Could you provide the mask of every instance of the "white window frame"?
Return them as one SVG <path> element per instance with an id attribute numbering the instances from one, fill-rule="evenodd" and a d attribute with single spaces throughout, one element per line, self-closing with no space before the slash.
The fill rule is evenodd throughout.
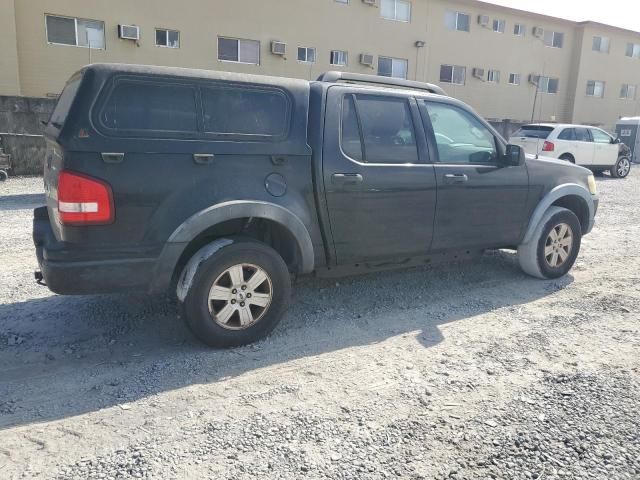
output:
<path id="1" fill-rule="evenodd" d="M 498 70 L 492 69 L 488 69 L 487 72 L 487 82 L 490 83 L 500 83 L 500 71 Z"/>
<path id="2" fill-rule="evenodd" d="M 594 80 L 588 80 L 587 83 L 587 91 L 586 95 L 587 97 L 596 98 L 604 98 L 605 92 L 606 82 L 602 81 Z M 589 93 L 589 90 L 590 84 L 593 84 L 593 93 Z M 597 86 L 600 86 L 600 95 L 596 95 L 596 94 L 598 90 Z"/>
<path id="3" fill-rule="evenodd" d="M 629 100 L 635 100 L 637 92 L 637 85 L 633 84 L 622 84 L 620 92 L 620 99 Z M 628 95 L 631 90 L 633 93 L 632 95 Z"/>
<path id="4" fill-rule="evenodd" d="M 515 36 L 524 37 L 526 33 L 526 24 L 517 23 L 515 24 L 514 25 L 514 34 Z"/>
<path id="5" fill-rule="evenodd" d="M 44 14 L 45 26 L 45 36 L 49 45 L 64 46 L 68 47 L 85 48 L 89 48 L 97 50 L 106 50 L 105 22 L 101 20 L 90 19 L 88 18 L 74 17 L 62 15 L 52 14 Z M 75 45 L 68 44 L 49 41 L 49 38 L 47 22 L 47 17 L 61 18 L 70 19 L 74 19 L 75 37 Z M 90 45 L 79 45 L 78 38 L 78 20 L 81 20 L 93 22 L 98 22 L 102 24 L 103 47 L 93 47 Z"/>
<path id="6" fill-rule="evenodd" d="M 330 65 L 336 66 L 340 66 L 344 67 L 348 65 L 348 52 L 343 50 L 331 50 L 330 55 Z M 344 63 L 334 63 L 334 54 L 338 54 L 339 57 L 342 56 L 344 57 Z"/>
<path id="7" fill-rule="evenodd" d="M 388 20 L 396 21 L 404 23 L 411 23 L 412 7 L 411 1 L 407 0 L 381 0 L 380 11 L 381 18 Z M 393 17 L 383 16 L 382 12 L 383 10 L 382 3 L 386 1 L 389 2 L 393 2 L 394 9 L 394 13 Z M 409 18 L 406 20 L 398 18 L 398 4 L 404 4 L 408 6 L 409 12 Z"/>
<path id="8" fill-rule="evenodd" d="M 451 10 L 447 10 L 445 13 L 445 23 L 447 14 L 453 14 L 455 17 L 455 24 L 453 30 L 454 31 L 464 32 L 468 33 L 470 32 L 471 20 L 471 15 L 463 12 L 455 11 Z M 459 28 L 459 17 L 461 16 L 466 16 L 467 18 L 467 24 L 468 28 L 467 30 Z"/>
<path id="9" fill-rule="evenodd" d="M 235 37 L 218 36 L 217 39 L 233 40 L 238 42 L 238 60 L 234 60 L 220 59 L 220 53 L 218 49 L 218 61 L 225 63 L 241 64 L 250 65 L 261 65 L 261 43 L 259 40 L 247 39 L 233 38 Z M 241 46 L 243 41 L 250 42 L 254 42 L 258 44 L 258 63 L 240 61 L 241 55 Z M 219 40 L 217 46 L 219 47 Z"/>
<path id="10" fill-rule="evenodd" d="M 521 74 L 519 73 L 509 73 L 508 84 L 511 85 L 517 86 L 521 84 Z"/>
<path id="11" fill-rule="evenodd" d="M 337 3 L 344 4 L 348 5 L 350 2 L 350 0 L 333 0 Z"/>
<path id="12" fill-rule="evenodd" d="M 505 33 L 506 27 L 506 20 L 502 19 L 494 19 L 493 21 L 492 28 L 493 32 L 498 33 Z"/>
<path id="13" fill-rule="evenodd" d="M 610 38 L 608 37 L 598 36 L 594 36 L 592 40 L 592 51 L 599 53 L 603 53 L 608 54 L 610 50 Z M 598 46 L 599 45 L 598 49 L 595 48 L 595 43 L 598 38 L 599 42 Z M 603 49 L 603 43 L 606 44 L 606 49 Z"/>
<path id="14" fill-rule="evenodd" d="M 387 78 L 398 78 L 407 79 L 408 75 L 408 71 L 409 65 L 408 59 L 399 58 L 395 57 L 383 56 L 379 55 L 378 58 L 378 69 L 379 69 L 379 65 L 380 59 L 392 60 L 391 61 L 392 66 L 391 71 L 391 75 Z M 395 77 L 393 76 L 394 64 L 396 62 L 403 62 L 405 66 L 405 76 L 403 77 Z M 378 71 L 378 75 L 380 75 L 379 70 Z"/>
<path id="15" fill-rule="evenodd" d="M 464 66 L 448 64 L 441 64 L 440 69 L 442 69 L 442 67 L 452 67 L 451 76 L 451 81 L 447 82 L 443 82 L 440 78 L 440 82 L 455 85 L 460 85 L 462 86 L 466 84 L 466 67 Z M 457 69 L 462 69 L 464 73 L 464 78 L 462 83 L 458 82 L 454 82 L 455 76 L 456 78 L 455 71 Z"/>
<path id="16" fill-rule="evenodd" d="M 559 90 L 559 78 L 556 77 L 540 76 L 538 78 L 538 92 L 550 95 L 554 95 L 558 94 Z M 549 84 L 551 80 L 556 80 L 558 85 L 557 91 L 553 92 L 549 92 Z"/>
<path id="17" fill-rule="evenodd" d="M 153 30 L 156 36 L 154 40 L 156 47 L 166 48 L 170 48 L 175 49 L 180 48 L 181 40 L 181 36 L 180 31 L 173 29 L 161 27 L 157 27 Z M 169 32 L 176 32 L 178 35 L 178 46 L 173 46 L 169 45 L 169 40 L 168 38 Z M 165 39 L 166 43 L 165 45 L 161 45 L 157 43 L 157 32 L 164 31 L 165 33 Z"/>
<path id="18" fill-rule="evenodd" d="M 301 46 L 297 48 L 297 54 L 296 58 L 298 62 L 311 64 L 316 63 L 317 55 L 317 51 L 315 47 L 307 47 Z M 305 52 L 305 58 L 304 60 L 300 60 L 299 55 L 300 54 L 300 50 L 304 50 Z M 309 51 L 313 51 L 313 59 L 312 61 L 308 60 L 309 56 Z"/>
<path id="19" fill-rule="evenodd" d="M 637 59 L 640 58 L 640 44 L 632 43 L 633 42 L 628 42 L 625 48 L 625 56 L 629 58 Z M 631 45 L 631 55 L 628 55 L 629 48 Z"/>
<path id="20" fill-rule="evenodd" d="M 550 48 L 564 48 L 564 43 L 565 37 L 564 32 L 559 32 L 547 30 L 545 30 L 543 41 L 544 45 Z M 562 39 L 561 46 L 557 46 L 555 45 L 556 41 L 556 36 L 560 36 Z M 551 33 L 550 43 L 547 43 L 547 35 Z"/>

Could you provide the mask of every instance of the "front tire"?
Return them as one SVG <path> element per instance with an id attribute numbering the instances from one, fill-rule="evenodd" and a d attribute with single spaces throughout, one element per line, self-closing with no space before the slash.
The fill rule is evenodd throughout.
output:
<path id="1" fill-rule="evenodd" d="M 580 222 L 574 213 L 567 209 L 559 207 L 550 207 L 538 225 L 530 242 L 519 246 L 518 251 L 520 265 L 524 272 L 532 276 L 543 279 L 553 279 L 561 277 L 567 274 L 574 264 L 580 250 L 582 233 Z"/>
<path id="2" fill-rule="evenodd" d="M 8 179 L 8 173 L 6 171 L 2 170 L 0 170 L 0 181 L 4 182 L 5 181 Z"/>
<path id="3" fill-rule="evenodd" d="M 625 178 L 630 172 L 631 167 L 631 163 L 628 157 L 620 157 L 610 171 L 612 177 L 617 178 Z"/>
<path id="4" fill-rule="evenodd" d="M 236 240 L 233 244 L 223 247 L 202 263 L 194 276 L 192 285 L 185 298 L 183 306 L 187 324 L 196 336 L 207 345 L 220 348 L 233 347 L 249 344 L 267 336 L 278 324 L 287 308 L 291 291 L 291 278 L 286 264 L 279 254 L 269 246 L 253 240 Z"/>

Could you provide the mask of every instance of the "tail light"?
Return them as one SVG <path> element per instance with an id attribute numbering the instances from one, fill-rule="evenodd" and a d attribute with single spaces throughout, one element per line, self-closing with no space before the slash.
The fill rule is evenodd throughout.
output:
<path id="1" fill-rule="evenodd" d="M 553 152 L 555 148 L 555 147 L 554 143 L 547 141 L 546 140 L 543 144 L 543 146 L 542 151 L 547 152 Z"/>
<path id="2" fill-rule="evenodd" d="M 57 193 L 59 217 L 62 224 L 71 225 L 91 225 L 111 223 L 114 219 L 114 211 L 112 191 L 110 186 L 103 181 L 70 171 L 62 171 L 59 176 Z"/>

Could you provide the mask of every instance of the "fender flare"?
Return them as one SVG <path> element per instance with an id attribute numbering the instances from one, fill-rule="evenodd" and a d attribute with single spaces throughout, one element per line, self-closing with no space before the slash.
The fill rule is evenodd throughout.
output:
<path id="1" fill-rule="evenodd" d="M 526 244 L 531 241 L 538 225 L 544 216 L 545 212 L 558 200 L 563 197 L 570 196 L 578 196 L 584 200 L 589 210 L 589 224 L 584 230 L 583 234 L 589 233 L 594 226 L 595 211 L 594 196 L 584 187 L 578 184 L 562 184 L 554 188 L 550 191 L 540 200 L 531 217 L 525 234 L 520 244 Z"/>
<path id="2" fill-rule="evenodd" d="M 175 267 L 188 244 L 207 228 L 228 220 L 251 217 L 271 220 L 285 227 L 295 239 L 299 249 L 301 265 L 298 273 L 310 273 L 315 269 L 314 250 L 310 235 L 305 225 L 299 217 L 289 210 L 279 205 L 268 202 L 249 200 L 239 200 L 221 203 L 207 208 L 193 215 L 175 229 L 167 241 L 157 261 L 154 278 L 150 288 L 150 292 L 159 292 L 165 290 L 169 286 Z"/>

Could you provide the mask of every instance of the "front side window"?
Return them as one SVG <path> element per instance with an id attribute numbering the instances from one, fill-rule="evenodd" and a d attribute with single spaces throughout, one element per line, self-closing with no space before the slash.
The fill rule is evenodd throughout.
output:
<path id="1" fill-rule="evenodd" d="M 504 33 L 505 31 L 506 25 L 506 21 L 504 20 L 495 19 L 494 21 L 493 19 L 493 31 L 497 33 Z"/>
<path id="2" fill-rule="evenodd" d="M 511 85 L 520 85 L 521 81 L 521 74 L 517 73 L 510 73 L 509 76 L 509 82 L 507 82 Z"/>
<path id="3" fill-rule="evenodd" d="M 101 123 L 109 129 L 130 131 L 181 132 L 197 132 L 197 114 L 195 89 L 190 86 L 171 84 L 160 84 L 142 81 L 128 80 L 122 80 L 117 82 L 101 113 Z"/>
<path id="4" fill-rule="evenodd" d="M 468 32 L 470 31 L 470 16 L 464 13 L 453 11 L 445 11 L 445 24 L 449 30 L 454 30 Z"/>
<path id="5" fill-rule="evenodd" d="M 592 142 L 592 138 L 587 128 L 576 128 L 574 129 L 575 139 L 577 141 L 583 142 L 587 142 L 591 143 Z"/>
<path id="6" fill-rule="evenodd" d="M 203 87 L 201 91 L 204 119 L 204 130 L 209 133 L 228 135 L 250 135 L 276 137 L 285 135 L 288 127 L 289 111 L 289 101 L 283 92 L 266 89 L 219 86 L 220 87 Z"/>
<path id="7" fill-rule="evenodd" d="M 464 85 L 466 78 L 466 67 L 462 66 L 448 65 L 441 65 L 440 74 L 440 82 L 445 83 L 450 83 L 460 85 Z"/>
<path id="8" fill-rule="evenodd" d="M 157 28 L 156 31 L 156 46 L 166 47 L 173 48 L 179 48 L 180 44 L 180 36 L 179 31 L 176 30 L 162 29 Z"/>
<path id="9" fill-rule="evenodd" d="M 563 48 L 564 38 L 564 33 L 545 30 L 544 35 L 544 45 L 555 48 Z"/>
<path id="10" fill-rule="evenodd" d="M 586 94 L 591 97 L 602 98 L 604 97 L 604 93 L 605 83 L 601 81 L 587 81 L 587 89 Z"/>
<path id="11" fill-rule="evenodd" d="M 342 127 L 343 151 L 353 158 L 369 163 L 398 164 L 418 163 L 418 156 L 415 132 L 409 104 L 406 99 L 368 95 L 356 95 L 357 118 L 361 119 L 359 131 L 355 120 L 356 116 L 353 111 L 353 101 L 345 97 L 343 104 L 343 122 Z M 355 140 L 359 135 L 361 144 L 360 149 Z"/>
<path id="12" fill-rule="evenodd" d="M 316 49 L 309 47 L 298 47 L 298 53 L 297 57 L 298 61 L 308 63 L 315 63 L 316 53 Z"/>
<path id="13" fill-rule="evenodd" d="M 351 158 L 359 161 L 363 161 L 362 144 L 354 101 L 352 95 L 347 95 L 343 97 L 341 125 L 341 146 L 344 153 Z"/>
<path id="14" fill-rule="evenodd" d="M 378 60 L 378 75 L 382 76 L 405 79 L 407 78 L 408 62 L 406 59 L 400 59 L 388 57 L 384 57 L 380 56 Z"/>
<path id="15" fill-rule="evenodd" d="M 636 85 L 624 84 L 623 84 L 621 88 L 620 94 L 620 98 L 625 99 L 635 99 L 636 95 Z"/>
<path id="16" fill-rule="evenodd" d="M 609 47 L 610 41 L 608 37 L 594 36 L 592 44 L 592 50 L 597 52 L 604 53 L 609 53 Z"/>
<path id="17" fill-rule="evenodd" d="M 104 22 L 95 20 L 46 15 L 46 19 L 47 41 L 52 44 L 58 44 L 92 48 L 93 49 L 105 49 Z"/>
<path id="18" fill-rule="evenodd" d="M 526 31 L 526 26 L 523 24 L 515 24 L 514 27 L 514 35 L 519 36 L 524 36 Z"/>
<path id="19" fill-rule="evenodd" d="M 464 164 L 471 165 L 496 164 L 498 156 L 495 138 L 489 129 L 478 119 L 467 111 L 451 105 L 433 102 L 424 102 L 431 122 L 437 146 L 439 163 L 450 164 Z"/>
<path id="20" fill-rule="evenodd" d="M 338 66 L 346 66 L 348 62 L 348 55 L 346 51 L 332 50 L 330 57 L 330 64 Z"/>
<path id="21" fill-rule="evenodd" d="M 218 37 L 218 59 L 221 61 L 260 65 L 260 42 L 255 40 L 237 39 L 222 37 Z"/>
<path id="22" fill-rule="evenodd" d="M 611 144 L 613 138 L 608 135 L 608 134 L 601 130 L 597 129 L 590 129 L 591 134 L 595 143 L 606 144 Z"/>
<path id="23" fill-rule="evenodd" d="M 488 70 L 487 73 L 487 81 L 491 83 L 499 83 L 500 81 L 500 71 L 496 70 Z"/>
<path id="24" fill-rule="evenodd" d="M 640 58 L 640 44 L 628 43 L 626 47 L 625 55 L 628 57 L 633 58 Z"/>
<path id="25" fill-rule="evenodd" d="M 404 22 L 409 22 L 411 17 L 411 2 L 407 0 L 381 0 L 380 10 L 382 18 Z"/>

